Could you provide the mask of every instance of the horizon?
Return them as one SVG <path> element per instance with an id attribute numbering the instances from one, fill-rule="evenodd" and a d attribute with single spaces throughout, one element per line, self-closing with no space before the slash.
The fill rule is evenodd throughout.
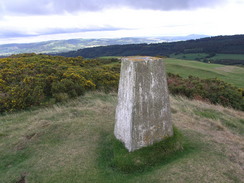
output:
<path id="1" fill-rule="evenodd" d="M 40 0 L 34 4 L 29 0 L 9 0 L 4 2 L 0 2 L 0 44 L 25 43 L 30 43 L 57 40 L 82 39 L 111 39 L 115 38 L 164 37 L 170 37 L 187 36 L 192 34 L 197 35 L 215 36 L 228 35 L 239 35 L 244 33 L 244 25 L 239 22 L 240 17 L 244 17 L 244 2 L 240 0 L 208 0 L 203 2 L 198 0 L 173 0 L 169 2 L 165 0 L 156 0 L 152 2 L 144 0 L 140 1 L 124 0 L 117 2 L 109 0 L 104 0 L 102 4 L 97 0 L 88 1 L 76 0 Z"/>
<path id="2" fill-rule="evenodd" d="M 19 40 L 19 42 L 9 42 L 8 40 L 8 43 L 0 43 L 0 45 L 17 44 L 24 44 L 41 43 L 55 41 L 60 41 L 77 40 L 90 40 L 95 39 L 100 40 L 104 40 L 111 39 L 109 40 L 116 39 L 154 39 L 161 39 L 160 43 L 161 42 L 173 42 L 182 41 L 182 39 L 176 40 L 176 38 L 184 38 L 184 41 L 192 39 L 199 39 L 209 37 L 216 37 L 214 36 L 208 35 L 192 34 L 188 34 L 190 35 L 165 36 L 159 36 L 139 37 L 109 37 L 105 37 L 99 38 L 101 37 L 96 38 L 90 37 L 92 38 L 81 38 L 77 37 L 64 39 L 60 38 L 61 39 L 55 39 L 55 36 L 53 36 L 53 39 L 42 40 L 38 41 L 38 37 L 37 39 L 36 36 L 31 39 L 26 40 L 25 38 Z M 185 38 L 190 37 L 192 36 L 196 36 L 200 38 L 190 38 L 185 40 Z M 235 36 L 233 35 L 215 35 L 218 36 Z M 172 40 L 167 40 L 165 39 L 169 39 L 172 38 Z M 239 34 L 234 34 L 237 35 Z M 27 41 L 29 42 L 24 42 Z M 163 40 L 164 39 L 166 40 Z"/>

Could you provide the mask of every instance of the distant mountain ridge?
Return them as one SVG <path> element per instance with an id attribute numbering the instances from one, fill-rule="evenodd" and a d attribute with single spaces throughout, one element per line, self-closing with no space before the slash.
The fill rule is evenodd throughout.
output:
<path id="1" fill-rule="evenodd" d="M 179 41 L 207 37 L 206 35 L 202 35 L 192 34 L 193 35 L 183 36 L 175 36 L 155 37 L 135 38 L 131 37 L 125 38 L 118 38 L 104 39 L 106 38 L 98 39 L 77 39 L 59 40 L 47 41 L 43 42 L 29 43 L 22 43 L 4 44 L 0 45 L 0 56 L 15 54 L 24 53 L 55 53 L 72 51 L 80 49 L 99 46 L 118 45 L 129 44 L 152 43 L 166 42 Z"/>
<path id="2" fill-rule="evenodd" d="M 241 35 L 223 36 L 208 37 L 199 39 L 194 39 L 185 41 L 171 42 L 156 43 L 146 44 L 137 44 L 117 45 L 103 46 L 91 48 L 87 48 L 69 52 L 57 54 L 62 56 L 71 57 L 81 56 L 87 58 L 91 58 L 105 56 L 123 56 L 140 55 L 157 56 L 161 55 L 162 56 L 169 56 L 170 54 L 191 53 L 200 53 L 215 54 L 219 53 L 226 54 L 244 54 L 244 34 Z"/>

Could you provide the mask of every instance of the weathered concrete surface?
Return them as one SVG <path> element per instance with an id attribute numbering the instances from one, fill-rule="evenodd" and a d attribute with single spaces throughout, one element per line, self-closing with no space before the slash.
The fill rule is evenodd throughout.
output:
<path id="1" fill-rule="evenodd" d="M 131 151 L 150 145 L 156 142 L 160 141 L 166 137 L 174 135 L 173 134 L 168 89 L 164 66 L 162 59 L 151 57 L 127 57 L 122 59 L 121 71 L 118 96 L 118 104 L 116 110 L 116 120 L 114 132 L 116 138 L 123 142 L 128 150 Z"/>

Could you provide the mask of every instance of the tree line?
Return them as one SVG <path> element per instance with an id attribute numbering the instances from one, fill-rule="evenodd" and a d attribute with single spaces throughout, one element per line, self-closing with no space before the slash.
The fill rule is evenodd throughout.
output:
<path id="1" fill-rule="evenodd" d="M 170 56 L 171 54 L 190 53 L 201 53 L 214 54 L 218 53 L 231 54 L 244 54 L 244 35 L 234 35 L 230 36 L 222 36 L 210 37 L 193 40 L 175 42 L 147 44 L 133 44 L 119 45 L 103 46 L 91 48 L 80 49 L 80 50 L 63 53 L 59 53 L 60 56 L 73 57 L 81 56 L 87 58 L 92 58 L 104 56 L 129 56 L 136 55 L 159 56 Z"/>

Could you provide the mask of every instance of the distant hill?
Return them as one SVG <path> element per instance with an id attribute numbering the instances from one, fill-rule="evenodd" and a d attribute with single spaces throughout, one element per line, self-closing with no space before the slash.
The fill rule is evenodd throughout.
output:
<path id="1" fill-rule="evenodd" d="M 201 53 L 207 53 L 209 58 L 218 54 L 244 54 L 244 35 L 233 35 L 231 36 L 223 36 L 209 37 L 198 39 L 194 39 L 185 41 L 171 42 L 158 43 L 146 44 L 138 44 L 118 45 L 102 46 L 98 47 L 81 49 L 77 51 L 73 51 L 65 53 L 58 54 L 58 55 L 70 57 L 83 56 L 81 57 L 91 58 L 105 56 L 125 56 L 138 55 L 159 56 L 157 55 L 165 56 L 169 56 L 172 54 L 176 55 L 178 54 Z"/>
<path id="2" fill-rule="evenodd" d="M 192 34 L 194 35 L 182 36 L 164 37 L 160 37 L 146 38 L 148 37 L 140 38 L 125 38 L 103 39 L 77 39 L 61 40 L 57 40 L 41 42 L 32 43 L 14 44 L 6 44 L 0 45 L 0 56 L 7 55 L 23 53 L 52 53 L 65 52 L 72 51 L 84 48 L 99 46 L 116 45 L 130 44 L 149 43 L 169 42 L 176 41 L 180 41 L 199 38 L 208 37 L 205 35 L 200 35 Z"/>

